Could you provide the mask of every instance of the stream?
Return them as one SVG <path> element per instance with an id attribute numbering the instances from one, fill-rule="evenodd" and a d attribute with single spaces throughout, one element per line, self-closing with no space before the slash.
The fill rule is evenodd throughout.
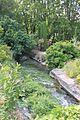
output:
<path id="1" fill-rule="evenodd" d="M 44 67 L 35 61 L 30 59 L 26 61 L 25 61 L 22 63 L 24 74 L 27 73 L 31 76 L 30 77 L 33 81 L 37 81 L 39 83 L 43 85 L 43 87 L 47 88 L 47 90 L 49 90 L 52 96 L 56 98 L 57 98 L 57 101 L 58 99 L 60 105 L 65 106 L 69 106 L 74 104 L 78 104 L 78 102 L 64 90 L 63 90 L 59 84 L 56 80 L 51 78 L 49 75 L 49 71 L 44 68 L 46 67 Z M 18 105 L 19 114 L 20 113 L 22 115 L 23 119 L 18 119 L 21 120 L 33 120 L 32 117 L 31 113 L 28 108 L 26 108 L 22 103 L 22 106 L 20 102 Z"/>
<path id="2" fill-rule="evenodd" d="M 41 66 L 43 65 L 41 65 L 35 61 L 30 59 L 26 61 L 25 60 L 22 64 L 24 73 L 25 75 L 25 71 L 26 72 L 30 74 L 30 78 L 34 81 L 36 81 L 41 84 L 50 91 L 51 95 L 57 98 L 60 104 L 60 105 L 65 106 L 69 106 L 74 104 L 78 104 L 78 102 L 64 90 L 63 90 L 59 84 L 56 80 L 51 78 L 49 75 L 49 71 L 45 69 L 46 68 Z M 31 114 L 29 110 L 27 110 L 29 109 L 20 105 L 22 104 L 19 104 L 19 108 L 18 108 L 20 113 L 21 113 L 24 119 L 21 120 L 34 120 L 31 118 Z"/>
<path id="3" fill-rule="evenodd" d="M 77 102 L 72 96 L 68 95 L 68 93 L 62 89 L 58 82 L 54 79 L 51 78 L 48 73 L 48 70 L 45 69 L 35 61 L 30 59 L 31 60 L 24 61 L 22 65 L 23 65 L 23 67 L 24 71 L 25 71 L 30 74 L 30 76 L 33 80 L 38 82 L 42 84 L 43 86 L 44 84 L 44 88 L 45 87 L 51 92 L 52 96 L 55 96 L 59 101 L 62 106 L 69 106 L 73 104 L 79 104 Z"/>

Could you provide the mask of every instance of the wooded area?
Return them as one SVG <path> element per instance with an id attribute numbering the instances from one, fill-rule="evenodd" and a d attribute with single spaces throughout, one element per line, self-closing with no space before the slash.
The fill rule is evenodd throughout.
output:
<path id="1" fill-rule="evenodd" d="M 4 16 L 5 15 L 9 16 L 10 18 L 14 19 L 22 25 L 25 29 L 28 35 L 29 34 L 37 34 L 39 38 L 41 38 L 48 39 L 52 37 L 53 39 L 58 41 L 61 40 L 70 40 L 76 38 L 74 39 L 80 40 L 80 19 L 80 1 L 78 0 L 0 0 L 0 18 Z"/>

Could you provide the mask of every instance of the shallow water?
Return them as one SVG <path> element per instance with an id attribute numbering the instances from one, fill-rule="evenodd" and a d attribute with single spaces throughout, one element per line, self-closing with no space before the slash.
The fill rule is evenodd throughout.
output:
<path id="1" fill-rule="evenodd" d="M 39 82 L 40 83 L 45 87 L 51 92 L 52 96 L 54 96 L 59 100 L 60 104 L 64 106 L 68 106 L 74 104 L 79 104 L 77 102 L 72 96 L 68 95 L 68 93 L 61 88 L 61 87 L 56 80 L 51 78 L 49 75 L 47 70 L 43 68 L 36 62 L 32 60 L 28 60 L 24 62 L 23 62 L 22 66 L 23 64 L 23 70 L 28 73 L 29 73 L 31 78 L 35 81 Z"/>

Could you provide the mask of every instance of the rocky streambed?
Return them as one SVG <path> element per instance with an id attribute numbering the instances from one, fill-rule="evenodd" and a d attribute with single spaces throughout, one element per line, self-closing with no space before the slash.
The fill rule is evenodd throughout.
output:
<path id="1" fill-rule="evenodd" d="M 35 81 L 39 82 L 40 83 L 45 87 L 51 92 L 52 96 L 54 96 L 59 100 L 60 104 L 64 106 L 68 106 L 74 104 L 78 104 L 78 103 L 75 98 L 74 98 L 68 94 L 69 93 L 65 91 L 56 80 L 51 78 L 48 73 L 48 70 L 44 69 L 44 67 L 43 67 L 36 62 L 37 61 L 32 60 L 28 60 L 23 63 L 23 67 L 24 71 L 28 72 L 29 73 L 31 78 Z"/>
<path id="2" fill-rule="evenodd" d="M 57 98 L 59 102 L 62 106 L 69 106 L 74 104 L 78 104 L 78 103 L 74 97 L 73 97 L 64 90 L 57 80 L 52 78 L 49 76 L 49 72 L 48 69 L 44 69 L 46 68 L 41 66 L 43 65 L 41 65 L 35 61 L 30 59 L 27 59 L 27 61 L 25 61 L 22 63 L 24 75 L 26 72 L 30 74 L 31 79 L 34 81 L 36 81 L 41 84 L 50 91 L 51 95 Z M 21 114 L 22 114 L 23 118 L 22 120 L 32 120 L 30 112 L 26 107 L 20 107 L 20 105 L 18 109 Z"/>

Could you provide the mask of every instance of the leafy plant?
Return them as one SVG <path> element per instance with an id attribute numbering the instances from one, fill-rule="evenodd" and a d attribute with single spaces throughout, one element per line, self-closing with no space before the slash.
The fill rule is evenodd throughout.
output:
<path id="1" fill-rule="evenodd" d="M 43 86 L 39 83 L 30 79 L 26 79 L 27 76 L 24 76 L 27 82 L 26 81 L 25 87 L 26 85 L 25 94 L 25 98 L 26 96 L 25 102 L 29 108 L 34 118 L 36 117 L 36 115 L 42 116 L 40 115 L 46 114 L 52 110 L 56 105 L 59 105 L 59 101 L 54 97 L 52 97 L 50 92 Z"/>
<path id="2" fill-rule="evenodd" d="M 20 66 L 21 65 L 16 64 L 18 65 L 13 64 L 15 65 L 12 65 L 12 67 L 8 65 L 3 65 L 3 66 L 0 71 L 0 80 L 1 78 L 0 83 L 2 85 L 1 92 L 3 96 L 4 94 L 6 101 L 5 102 L 7 110 L 9 107 L 9 109 L 15 107 L 15 105 L 18 99 L 21 92 L 20 88 L 20 84 L 22 83 L 19 72 Z"/>
<path id="3" fill-rule="evenodd" d="M 25 91 L 26 97 L 30 96 L 36 93 L 38 95 L 49 95 L 50 93 L 51 92 L 47 91 L 47 89 L 41 86 L 38 82 L 32 81 L 29 80 L 26 85 L 26 90 Z"/>
<path id="4" fill-rule="evenodd" d="M 0 62 L 2 62 L 7 61 L 12 59 L 12 54 L 10 50 L 10 49 L 11 48 L 6 45 L 1 45 L 0 43 Z"/>
<path id="5" fill-rule="evenodd" d="M 80 57 L 80 50 L 76 48 L 73 44 L 67 41 L 68 42 L 57 42 L 55 43 L 46 50 L 46 55 L 47 53 L 46 57 L 47 59 L 47 63 L 50 68 L 54 68 L 58 67 L 59 68 L 63 67 L 66 62 L 71 59 L 73 59 L 79 57 Z"/>
<path id="6" fill-rule="evenodd" d="M 0 42 L 1 43 L 5 43 L 9 46 L 11 46 L 12 51 L 13 49 L 14 55 L 15 57 L 17 54 L 20 55 L 25 52 L 25 54 L 28 50 L 30 53 L 30 50 L 34 48 L 36 44 L 35 35 L 33 34 L 30 35 L 28 34 L 27 33 L 23 26 L 18 23 L 17 21 L 12 19 L 7 16 L 4 16 L 0 21 L 1 28 L 1 32 L 3 29 L 3 35 L 1 35 Z"/>
<path id="7" fill-rule="evenodd" d="M 1 38 L 4 32 L 3 28 L 0 26 L 0 38 Z"/>
<path id="8" fill-rule="evenodd" d="M 80 79 L 80 59 L 76 59 L 71 61 L 70 61 L 64 66 L 64 70 L 68 76 L 72 78 L 76 78 L 78 81 L 79 83 Z"/>
<path id="9" fill-rule="evenodd" d="M 45 116 L 41 118 L 36 118 L 36 120 L 79 120 L 80 118 L 80 106 L 76 105 L 73 106 L 66 107 L 62 107 L 60 106 L 55 108 L 54 108 L 51 113 L 46 116 Z"/>
<path id="10" fill-rule="evenodd" d="M 44 115 L 48 113 L 54 108 L 58 105 L 58 103 L 55 98 L 50 96 L 51 95 L 37 95 L 37 93 L 36 93 L 31 96 L 27 98 L 27 103 L 29 108 L 30 108 L 34 118 L 35 116 L 36 118 L 36 115 L 40 116 Z"/>
<path id="11" fill-rule="evenodd" d="M 14 44 L 12 48 L 13 49 L 15 54 L 21 54 L 22 52 L 27 53 L 27 51 L 29 51 L 33 49 L 36 45 L 36 43 L 35 36 L 33 35 L 29 35 L 25 32 L 27 31 L 20 31 L 20 30 L 14 34 Z"/>

